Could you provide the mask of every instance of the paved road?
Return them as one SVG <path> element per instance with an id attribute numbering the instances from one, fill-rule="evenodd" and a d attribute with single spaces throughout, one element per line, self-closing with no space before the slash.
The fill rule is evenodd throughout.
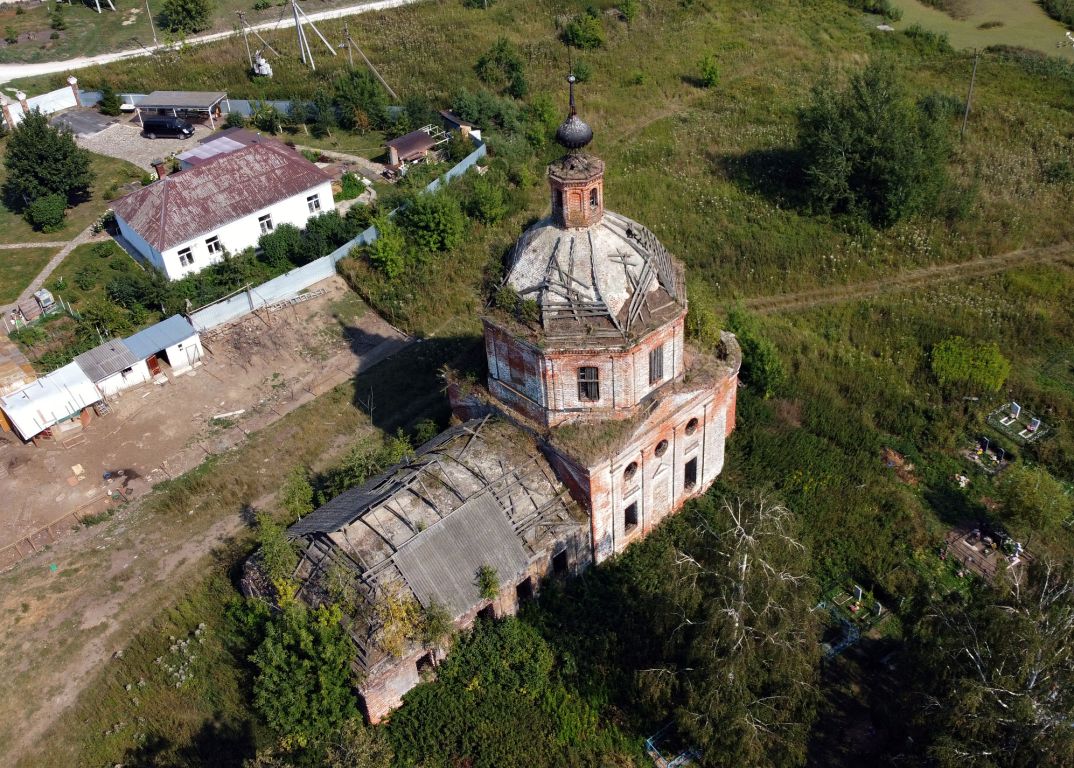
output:
<path id="1" fill-rule="evenodd" d="M 60 61 L 0 66 L 0 83 L 23 78 L 56 73 L 62 73 L 97 65 L 146 56 L 156 50 L 174 47 L 163 44 L 89 57 L 81 57 Z M 412 4 L 420 0 L 375 0 L 370 2 L 307 14 L 312 21 L 340 18 L 361 13 L 384 10 Z M 196 45 L 225 39 L 236 34 L 233 30 L 190 37 L 182 45 Z M 294 18 L 286 18 L 279 21 L 266 22 L 250 26 L 255 30 L 261 31 L 294 27 Z M 322 50 L 318 55 L 328 55 Z"/>

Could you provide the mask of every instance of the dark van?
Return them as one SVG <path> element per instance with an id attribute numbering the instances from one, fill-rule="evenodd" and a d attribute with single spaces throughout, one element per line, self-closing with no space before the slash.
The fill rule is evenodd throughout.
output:
<path id="1" fill-rule="evenodd" d="M 142 119 L 143 134 L 150 139 L 167 136 L 178 138 L 186 138 L 192 136 L 194 132 L 194 126 L 187 121 L 173 116 L 149 116 Z"/>

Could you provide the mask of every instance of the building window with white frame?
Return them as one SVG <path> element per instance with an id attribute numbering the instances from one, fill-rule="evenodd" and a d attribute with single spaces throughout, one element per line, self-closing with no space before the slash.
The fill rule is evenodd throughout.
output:
<path id="1" fill-rule="evenodd" d="M 190 266 L 193 262 L 193 257 L 191 248 L 187 247 L 178 251 L 179 260 L 181 266 Z"/>
<path id="2" fill-rule="evenodd" d="M 306 197 L 308 207 L 310 214 L 315 214 L 321 212 L 321 204 L 319 195 L 316 194 Z"/>
<path id="3" fill-rule="evenodd" d="M 214 236 L 206 239 L 205 244 L 208 252 L 210 256 L 223 253 L 223 247 L 219 240 L 218 236 Z"/>
<path id="4" fill-rule="evenodd" d="M 259 227 L 262 234 L 267 234 L 273 231 L 273 222 L 270 214 L 265 214 L 258 218 Z"/>

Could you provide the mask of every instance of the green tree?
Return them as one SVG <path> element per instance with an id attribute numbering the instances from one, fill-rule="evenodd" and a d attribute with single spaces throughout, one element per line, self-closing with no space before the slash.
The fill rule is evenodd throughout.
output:
<path id="1" fill-rule="evenodd" d="M 304 745 L 316 740 L 325 733 L 335 731 L 357 714 L 356 699 L 350 682 L 354 645 L 340 624 L 342 617 L 338 608 L 322 606 L 311 611 L 299 602 L 291 602 L 267 624 L 264 639 L 250 659 L 257 670 L 253 688 L 255 707 L 270 726 L 293 743 Z"/>
<path id="2" fill-rule="evenodd" d="M 118 116 L 121 112 L 121 101 L 118 94 L 110 83 L 106 82 L 101 85 L 101 96 L 97 105 L 100 112 L 105 115 L 112 116 Z"/>
<path id="3" fill-rule="evenodd" d="M 507 207 L 502 186 L 489 178 L 489 174 L 475 176 L 472 181 L 468 197 L 466 201 L 466 213 L 471 217 L 487 225 L 496 223 L 506 215 Z"/>
<path id="4" fill-rule="evenodd" d="M 387 111 L 388 103 L 387 96 L 382 86 L 372 73 L 362 69 L 344 73 L 334 83 L 335 101 L 339 108 L 340 122 L 341 127 L 363 133 L 370 128 L 383 129 L 388 123 Z"/>
<path id="5" fill-rule="evenodd" d="M 1042 466 L 1028 466 L 1024 464 L 1015 464 L 1004 471 L 998 479 L 997 489 L 1004 508 L 1004 516 L 1013 521 L 1030 526 L 1039 531 L 1054 529 L 1074 513 L 1074 498 L 1066 490 L 1063 485 Z"/>
<path id="6" fill-rule="evenodd" d="M 11 208 L 20 212 L 37 198 L 53 194 L 61 195 L 68 203 L 75 203 L 88 196 L 93 179 L 88 152 L 77 146 L 71 133 L 53 128 L 39 110 L 34 109 L 27 114 L 11 134 L 6 144 L 5 157 L 7 176 L 3 186 L 4 201 Z"/>
<path id="7" fill-rule="evenodd" d="M 179 34 L 189 34 L 198 32 L 208 28 L 211 24 L 214 7 L 212 0 L 164 0 L 161 7 L 160 20 L 161 26 L 171 32 Z"/>
<path id="8" fill-rule="evenodd" d="M 672 616 L 686 636 L 684 654 L 657 665 L 643 677 L 644 683 L 658 691 L 664 674 L 678 681 L 676 723 L 712 766 L 800 766 L 804 763 L 817 701 L 815 685 L 819 655 L 819 626 L 814 612 L 815 590 L 807 575 L 809 560 L 805 547 L 797 540 L 799 522 L 787 508 L 761 498 L 716 500 L 706 496 L 688 528 L 675 541 L 674 571 L 667 575 L 666 605 L 661 609 Z"/>
<path id="9" fill-rule="evenodd" d="M 932 370 L 940 384 L 949 387 L 989 393 L 996 392 L 1002 387 L 1010 371 L 1010 363 L 1001 353 L 996 343 L 974 343 L 956 336 L 939 343 L 933 347 L 930 361 Z"/>
<path id="10" fill-rule="evenodd" d="M 895 69 L 887 62 L 875 61 L 852 77 L 848 88 L 839 93 L 828 81 L 815 87 L 810 104 L 799 113 L 798 147 L 803 163 L 808 201 L 819 211 L 860 215 L 883 228 L 923 210 L 935 201 L 946 180 L 946 164 L 951 150 L 945 118 L 910 101 Z"/>
<path id="11" fill-rule="evenodd" d="M 762 335 L 755 319 L 743 311 L 736 308 L 729 313 L 728 322 L 730 330 L 735 333 L 742 352 L 741 375 L 747 385 L 764 398 L 773 397 L 783 385 L 786 378 L 785 370 L 778 352 L 774 344 Z"/>
<path id="12" fill-rule="evenodd" d="M 63 4 L 57 0 L 54 4 L 50 14 L 50 26 L 53 30 L 62 31 L 67 29 L 67 24 L 63 8 Z"/>
<path id="13" fill-rule="evenodd" d="M 276 586 L 290 579 L 299 561 L 299 556 L 293 544 L 287 537 L 285 529 L 266 513 L 262 512 L 257 515 L 257 527 L 260 563 L 267 578 Z"/>
<path id="14" fill-rule="evenodd" d="M 280 492 L 280 500 L 282 505 L 293 518 L 298 518 L 310 514 L 314 509 L 313 498 L 314 494 L 306 468 L 301 466 L 296 466 L 289 473 Z"/>
<path id="15" fill-rule="evenodd" d="M 629 24 L 636 18 L 639 8 L 639 3 L 635 0 L 619 0 L 617 6 L 623 20 Z"/>
<path id="16" fill-rule="evenodd" d="M 279 110 L 273 105 L 267 102 L 261 101 L 255 103 L 251 118 L 252 124 L 258 129 L 267 133 L 275 135 L 281 131 L 283 126 L 283 116 Z"/>
<path id="17" fill-rule="evenodd" d="M 331 130 L 337 125 L 336 108 L 327 91 L 319 90 L 310 104 L 310 118 L 312 122 L 312 134 L 318 138 L 331 135 Z"/>
<path id="18" fill-rule="evenodd" d="M 420 249 L 427 251 L 446 251 L 456 247 L 461 241 L 466 229 L 466 218 L 458 201 L 452 194 L 445 192 L 418 194 L 401 212 L 397 217 L 409 240 Z"/>
<path id="19" fill-rule="evenodd" d="M 1074 730 L 1070 726 L 1074 703 L 1074 666 L 1071 662 L 1071 649 L 1074 644 L 1074 582 L 1069 561 L 1061 564 L 1036 563 L 1018 584 L 994 590 L 985 586 L 967 597 L 955 591 L 944 600 L 922 605 L 908 624 L 900 710 L 890 713 L 887 721 L 906 730 L 895 743 L 905 745 L 898 764 L 953 768 L 972 765 L 993 768 L 1057 768 L 1074 764 Z"/>
<path id="20" fill-rule="evenodd" d="M 487 84 L 506 92 L 514 98 L 523 98 L 528 91 L 528 85 L 525 79 L 522 59 L 516 47 L 505 38 L 501 38 L 478 59 L 475 69 L 480 79 Z"/>

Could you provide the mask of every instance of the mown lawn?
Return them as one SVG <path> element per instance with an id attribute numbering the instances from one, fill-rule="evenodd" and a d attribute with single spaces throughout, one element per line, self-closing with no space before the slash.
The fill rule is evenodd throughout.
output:
<path id="1" fill-rule="evenodd" d="M 8 249 L 0 249 L 0 304 L 14 302 L 25 288 L 56 252 L 56 248 L 48 247 L 44 248 Z"/>
<path id="2" fill-rule="evenodd" d="M 89 199 L 68 210 L 64 224 L 58 231 L 50 233 L 36 232 L 21 215 L 0 204 L 0 243 L 25 243 L 63 241 L 72 239 L 104 213 L 108 206 L 110 197 L 118 197 L 120 186 L 141 178 L 144 172 L 126 161 L 91 153 L 91 167 L 95 175 Z M 0 187 L 6 178 L 7 170 L 0 161 Z M 7 142 L 0 139 L 0 156 L 4 151 Z"/>

